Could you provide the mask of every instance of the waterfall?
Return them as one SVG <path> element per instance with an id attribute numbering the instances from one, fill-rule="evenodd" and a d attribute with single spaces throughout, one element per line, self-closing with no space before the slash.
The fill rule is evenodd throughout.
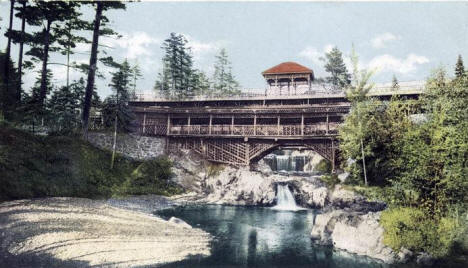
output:
<path id="1" fill-rule="evenodd" d="M 276 165 L 277 171 L 288 171 L 289 169 L 289 163 L 290 159 L 289 155 L 277 155 L 276 158 Z"/>
<path id="2" fill-rule="evenodd" d="M 277 185 L 277 205 L 273 207 L 273 209 L 278 210 L 291 210 L 293 211 L 302 210 L 305 208 L 298 207 L 296 203 L 294 198 L 288 186 L 289 185 Z"/>

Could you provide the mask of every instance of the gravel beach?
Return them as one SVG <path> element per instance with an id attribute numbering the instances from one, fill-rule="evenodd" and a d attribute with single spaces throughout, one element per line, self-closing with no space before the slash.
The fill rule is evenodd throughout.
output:
<path id="1" fill-rule="evenodd" d="M 211 239 L 210 235 L 202 230 L 166 221 L 154 216 L 148 213 L 156 207 L 143 209 L 145 204 L 140 205 L 138 209 L 128 208 L 129 204 L 135 204 L 135 199 L 130 201 L 120 200 L 106 200 L 100 201 L 78 198 L 45 198 L 47 199 L 24 200 L 0 203 L 0 267 L 19 267 L 130 267 L 155 266 L 159 264 L 181 260 L 188 257 L 199 256 L 205 256 L 210 254 L 209 243 Z M 158 197 L 148 197 L 144 203 L 150 203 Z M 166 201 L 161 199 L 160 202 L 167 205 Z"/>

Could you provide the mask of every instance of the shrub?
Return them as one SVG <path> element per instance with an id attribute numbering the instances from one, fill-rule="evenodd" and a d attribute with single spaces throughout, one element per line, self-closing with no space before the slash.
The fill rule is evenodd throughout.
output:
<path id="1" fill-rule="evenodd" d="M 383 212 L 381 218 L 381 223 L 385 231 L 383 242 L 397 252 L 403 247 L 416 252 L 422 251 L 427 252 L 438 258 L 446 257 L 451 254 L 457 238 L 459 237 L 463 229 L 463 227 L 457 219 L 452 217 L 433 218 L 424 210 L 416 208 L 406 207 L 398 207 Z"/>
<path id="2" fill-rule="evenodd" d="M 323 174 L 330 174 L 331 172 L 331 165 L 330 161 L 326 160 L 327 159 L 323 159 L 316 165 L 315 170 Z"/>
<path id="3" fill-rule="evenodd" d="M 329 187 L 329 188 L 333 188 L 335 185 L 340 183 L 340 180 L 339 180 L 337 175 L 335 174 L 329 174 L 325 175 L 322 175 L 320 178 L 322 181 L 326 183 Z"/>

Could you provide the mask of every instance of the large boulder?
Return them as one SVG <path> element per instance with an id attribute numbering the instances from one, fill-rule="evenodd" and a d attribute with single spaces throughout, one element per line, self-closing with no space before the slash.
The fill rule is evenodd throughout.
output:
<path id="1" fill-rule="evenodd" d="M 384 231 L 379 223 L 380 213 L 369 212 L 364 214 L 355 212 L 350 212 L 342 210 L 334 210 L 327 213 L 317 215 L 315 219 L 315 224 L 311 233 L 313 240 L 320 244 L 327 245 L 332 245 L 336 248 L 360 255 L 364 255 L 381 260 L 387 263 L 394 263 L 397 259 L 396 254 L 388 247 L 383 244 L 383 235 Z"/>
<path id="2" fill-rule="evenodd" d="M 349 211 L 361 212 L 365 213 L 370 212 L 376 212 L 384 210 L 386 207 L 386 203 L 378 201 L 369 201 L 364 197 L 351 190 L 346 189 L 341 185 L 337 184 L 333 190 L 330 195 L 330 203 L 332 208 L 339 209 L 343 209 Z"/>
<path id="3" fill-rule="evenodd" d="M 209 203 L 241 205 L 273 205 L 275 198 L 275 189 L 272 177 L 263 174 L 263 173 L 255 171 L 251 171 L 247 168 L 235 168 L 227 166 L 218 174 L 210 177 L 205 180 L 206 186 L 209 190 L 208 194 L 203 200 Z"/>

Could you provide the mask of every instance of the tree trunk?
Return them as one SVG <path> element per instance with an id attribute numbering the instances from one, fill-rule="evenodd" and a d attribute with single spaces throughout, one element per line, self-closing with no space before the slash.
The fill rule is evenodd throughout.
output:
<path id="1" fill-rule="evenodd" d="M 366 170 L 365 158 L 363 144 L 362 138 L 360 139 L 361 147 L 362 159 L 363 165 L 363 169 L 365 185 L 367 186 L 368 184 Z"/>
<path id="2" fill-rule="evenodd" d="M 19 50 L 18 67 L 18 75 L 19 79 L 17 87 L 16 98 L 18 105 L 21 103 L 22 82 L 22 74 L 23 54 L 24 39 L 25 27 L 25 16 L 22 17 L 21 29 L 21 33 L 22 37 L 21 38 Z M 23 13 L 26 7 L 26 1 L 22 2 L 23 8 Z"/>
<path id="3" fill-rule="evenodd" d="M 42 62 L 41 79 L 40 91 L 39 100 L 40 107 L 43 108 L 45 99 L 46 98 L 47 90 L 46 85 L 47 87 L 47 70 L 48 56 L 50 44 L 49 45 L 50 39 L 50 29 L 52 21 L 48 20 L 47 22 L 46 29 L 46 33 L 44 41 L 44 49 Z"/>
<path id="4" fill-rule="evenodd" d="M 5 57 L 6 57 L 5 64 L 5 70 L 4 68 L 5 78 L 6 92 L 8 91 L 9 79 L 9 63 L 11 47 L 11 37 L 8 37 L 8 38 Z M 14 5 L 15 1 L 13 0 L 11 0 L 10 3 L 10 9 L 9 26 L 8 31 L 11 33 L 13 25 L 13 17 Z"/>
<path id="5" fill-rule="evenodd" d="M 112 150 L 112 155 L 110 168 L 113 169 L 115 158 L 116 145 L 117 131 L 117 112 L 115 116 L 114 127 L 113 145 Z"/>
<path id="6" fill-rule="evenodd" d="M 93 33 L 93 37 L 88 75 L 86 90 L 82 116 L 83 128 L 83 135 L 84 139 L 87 139 L 88 133 L 89 119 L 89 115 L 91 106 L 91 102 L 94 86 L 95 77 L 95 73 L 97 68 L 96 63 L 97 65 L 98 43 L 100 26 L 103 8 L 103 2 L 97 2 L 97 5 L 95 17 Z"/>

